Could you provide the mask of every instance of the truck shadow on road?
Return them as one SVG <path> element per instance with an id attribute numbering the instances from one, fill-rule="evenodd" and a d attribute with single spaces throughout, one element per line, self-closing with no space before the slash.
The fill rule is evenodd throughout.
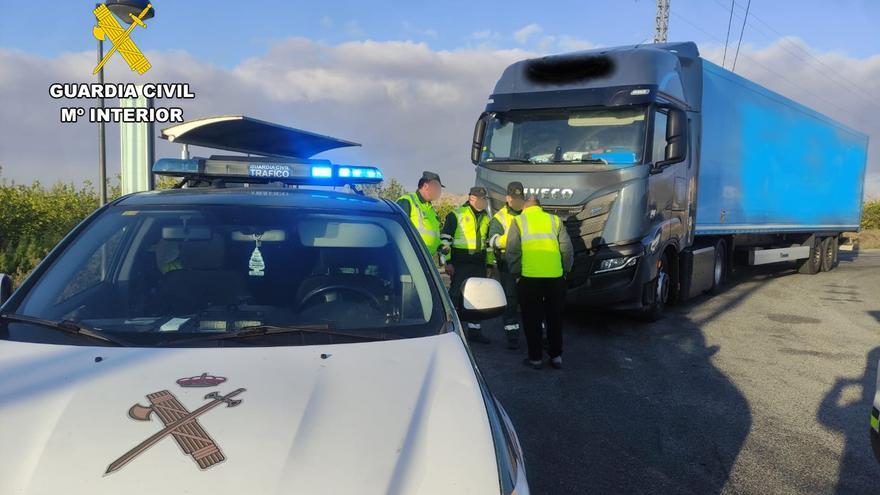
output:
<path id="1" fill-rule="evenodd" d="M 497 345 L 473 347 L 478 364 L 489 385 L 511 415 L 523 445 L 533 493 L 721 493 L 753 424 L 748 400 L 733 382 L 712 363 L 719 348 L 707 344 L 702 327 L 742 303 L 768 279 L 796 274 L 790 270 L 763 267 L 750 268 L 736 274 L 728 287 L 706 308 L 694 309 L 706 300 L 702 297 L 672 308 L 663 320 L 649 324 L 628 314 L 567 310 L 565 333 L 565 369 L 533 371 L 519 364 L 525 351 L 507 351 Z M 494 323 L 490 328 L 496 339 L 502 334 Z"/>
<path id="2" fill-rule="evenodd" d="M 878 372 L 877 367 L 880 360 L 880 347 L 876 347 L 867 353 L 863 376 L 857 377 L 842 377 L 837 379 L 825 396 L 816 414 L 817 421 L 826 428 L 845 436 L 843 453 L 840 459 L 840 469 L 835 493 L 841 494 L 864 493 L 864 487 L 880 485 L 880 466 L 873 456 L 869 435 L 869 416 L 872 406 Z M 854 393 L 846 393 L 849 388 L 856 388 L 857 400 L 846 399 Z"/>

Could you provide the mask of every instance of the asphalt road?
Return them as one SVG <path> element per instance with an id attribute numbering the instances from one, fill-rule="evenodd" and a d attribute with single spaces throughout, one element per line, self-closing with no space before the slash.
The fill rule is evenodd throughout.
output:
<path id="1" fill-rule="evenodd" d="M 569 311 L 566 317 L 564 370 L 532 370 L 520 364 L 525 352 L 504 350 L 499 322 L 493 320 L 486 330 L 493 344 L 471 346 L 483 375 L 512 418 L 524 449 L 529 481 L 534 494 L 637 493 L 723 493 L 776 494 L 799 493 L 880 494 L 880 463 L 874 460 L 869 443 L 868 422 L 880 355 L 880 253 L 842 254 L 838 269 L 813 276 L 797 274 L 791 266 L 738 267 L 723 294 L 701 297 L 672 309 L 662 321 L 650 324 L 619 314 Z"/>

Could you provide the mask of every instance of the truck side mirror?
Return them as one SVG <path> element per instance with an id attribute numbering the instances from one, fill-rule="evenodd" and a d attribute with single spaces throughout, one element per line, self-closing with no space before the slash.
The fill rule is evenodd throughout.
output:
<path id="1" fill-rule="evenodd" d="M 482 146 L 482 142 L 489 116 L 488 114 L 482 114 L 478 120 L 475 126 L 473 137 L 471 155 L 471 160 L 474 165 L 478 164 L 481 158 Z"/>
<path id="2" fill-rule="evenodd" d="M 12 281 L 11 277 L 4 273 L 0 273 L 0 306 L 4 303 L 10 298 L 13 291 L 12 286 Z"/>
<path id="3" fill-rule="evenodd" d="M 688 120 L 685 111 L 678 109 L 669 109 L 667 116 L 665 157 L 663 161 L 657 165 L 663 166 L 681 162 L 687 157 L 687 146 L 688 142 L 687 133 Z"/>

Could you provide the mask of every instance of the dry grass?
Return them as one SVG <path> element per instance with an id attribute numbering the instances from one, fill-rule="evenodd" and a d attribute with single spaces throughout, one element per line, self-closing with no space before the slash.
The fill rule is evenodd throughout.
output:
<path id="1" fill-rule="evenodd" d="M 866 229 L 858 233 L 848 233 L 844 234 L 844 245 L 848 244 L 852 245 L 854 249 L 860 250 L 869 249 L 880 249 L 880 229 Z"/>

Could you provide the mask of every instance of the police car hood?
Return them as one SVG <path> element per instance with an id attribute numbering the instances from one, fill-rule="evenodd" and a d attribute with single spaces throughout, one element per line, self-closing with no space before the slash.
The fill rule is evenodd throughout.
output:
<path id="1" fill-rule="evenodd" d="M 321 346 L 172 349 L 74 347 L 0 341 L 0 494 L 35 494 L 76 493 L 126 495 L 143 493 L 244 494 L 498 493 L 497 465 L 484 402 L 465 349 L 456 333 L 394 341 Z M 196 421 L 150 443 L 150 437 L 161 431 L 168 416 L 184 418 L 196 413 Z M 224 383 L 203 387 L 182 387 L 177 380 L 210 374 L 189 384 L 209 385 L 224 377 Z M 105 472 L 128 453 L 131 460 L 109 474 Z M 149 446 L 129 454 L 146 440 Z"/>

